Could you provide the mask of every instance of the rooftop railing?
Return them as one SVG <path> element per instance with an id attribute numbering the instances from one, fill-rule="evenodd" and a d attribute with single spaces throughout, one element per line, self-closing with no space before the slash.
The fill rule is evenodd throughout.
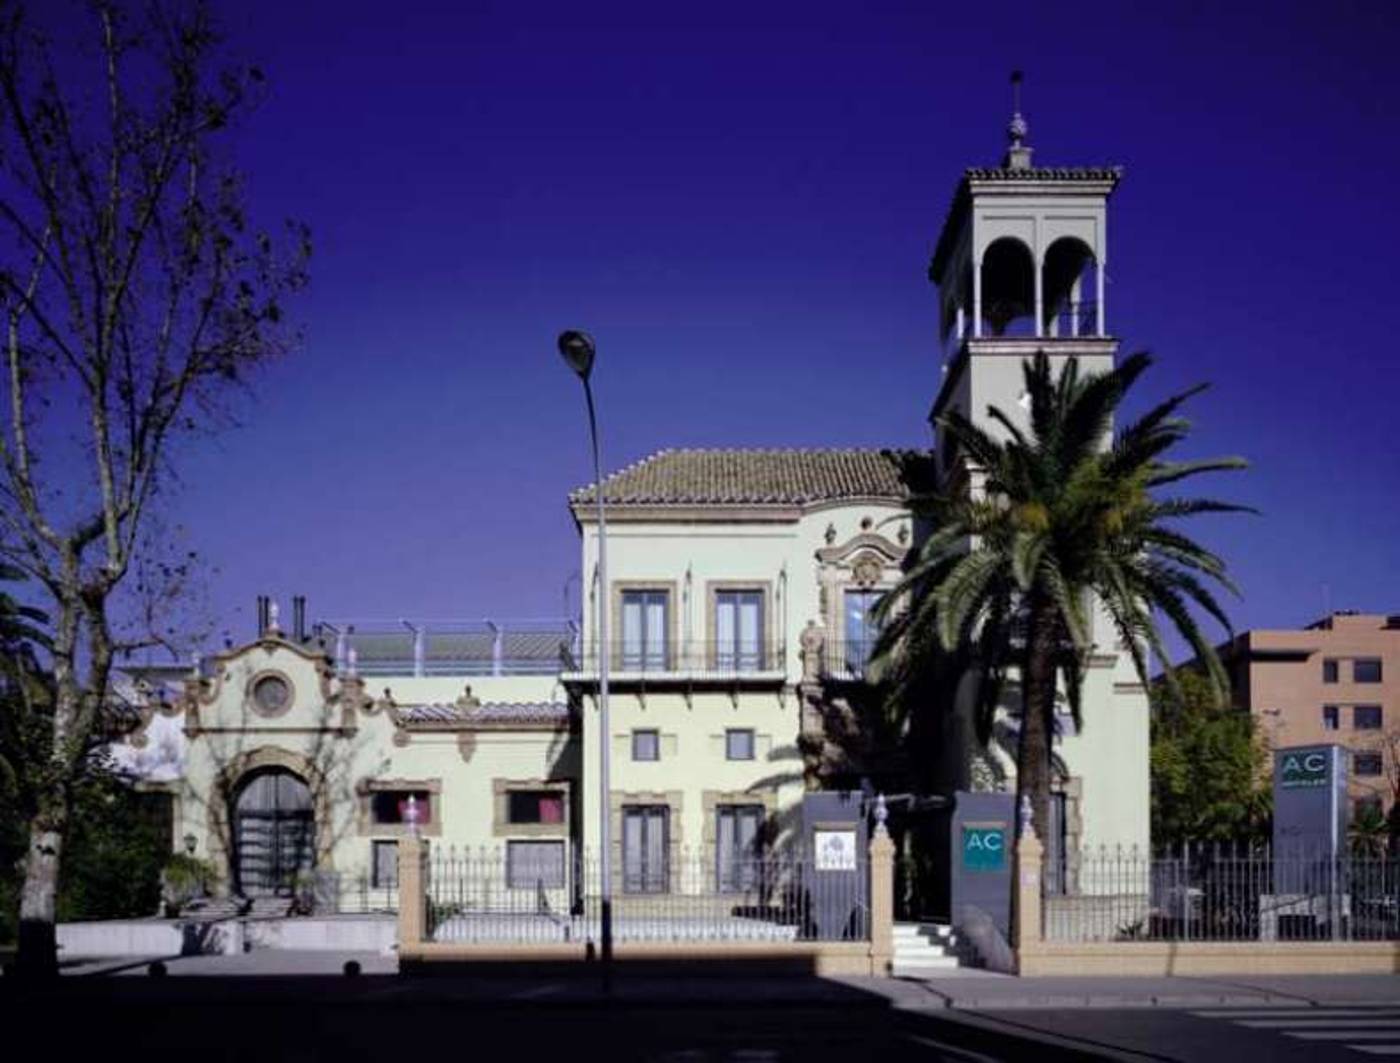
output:
<path id="1" fill-rule="evenodd" d="M 323 621 L 313 626 L 313 634 L 333 656 L 339 670 L 354 668 L 360 675 L 485 676 L 558 675 L 577 652 L 578 624 L 563 619 L 399 620 L 347 620 Z"/>

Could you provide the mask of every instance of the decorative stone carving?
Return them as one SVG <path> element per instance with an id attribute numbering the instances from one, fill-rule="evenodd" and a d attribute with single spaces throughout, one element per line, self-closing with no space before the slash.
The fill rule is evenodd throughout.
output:
<path id="1" fill-rule="evenodd" d="M 804 682 L 814 682 L 820 677 L 821 653 L 825 638 L 825 631 L 810 619 L 799 637 Z"/>
<path id="2" fill-rule="evenodd" d="M 827 527 L 824 534 L 825 543 L 829 546 L 835 543 L 837 532 L 834 522 L 830 522 Z"/>
<path id="3" fill-rule="evenodd" d="M 458 736 L 457 745 L 459 754 L 464 763 L 469 763 L 474 755 L 477 745 L 477 739 L 474 733 L 463 733 Z"/>
<path id="4" fill-rule="evenodd" d="M 880 583 L 884 569 L 884 562 L 881 557 L 872 552 L 867 552 L 856 558 L 852 565 L 852 574 L 854 582 L 858 585 L 864 587 L 870 587 Z"/>
<path id="5" fill-rule="evenodd" d="M 897 540 L 901 547 L 908 544 L 910 537 L 910 529 L 908 524 L 901 523 L 897 533 Z"/>
<path id="6" fill-rule="evenodd" d="M 860 527 L 863 532 L 869 532 L 873 526 L 873 519 L 867 515 L 860 520 Z"/>

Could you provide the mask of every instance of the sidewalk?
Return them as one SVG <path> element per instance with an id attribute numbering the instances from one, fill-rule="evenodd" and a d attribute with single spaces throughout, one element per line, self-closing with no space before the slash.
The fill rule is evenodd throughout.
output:
<path id="1" fill-rule="evenodd" d="M 841 979 L 852 987 L 885 995 L 896 1008 L 915 1010 L 947 1008 L 963 1010 L 989 1010 L 1023 1008 L 1073 1008 L 1194 1007 L 1228 1005 L 1273 1006 L 1400 1005 L 1400 975 L 1270 976 L 1213 979 L 1184 977 L 1023 977 L 968 970 L 944 977 L 925 979 Z"/>
<path id="2" fill-rule="evenodd" d="M 969 968 L 928 979 L 786 975 L 767 972 L 739 963 L 693 975 L 671 970 L 649 970 L 620 962 L 610 994 L 605 999 L 597 967 L 518 964 L 508 969 L 462 966 L 398 979 L 396 957 L 377 953 L 258 950 L 240 955 L 163 958 L 170 979 L 247 979 L 285 982 L 338 980 L 354 995 L 369 998 L 403 995 L 478 1002 L 572 1004 L 609 999 L 624 1004 L 689 1006 L 728 1003 L 745 1006 L 867 1003 L 909 1011 L 983 1011 L 1026 1008 L 1183 1008 L 1226 1005 L 1275 1006 L 1400 1005 L 1400 975 L 1285 976 L 1219 979 L 1176 977 L 1123 978 L 1013 977 Z M 148 960 L 95 961 L 66 969 L 67 975 L 148 977 Z M 358 962 L 362 977 L 350 980 L 342 974 L 345 962 Z"/>

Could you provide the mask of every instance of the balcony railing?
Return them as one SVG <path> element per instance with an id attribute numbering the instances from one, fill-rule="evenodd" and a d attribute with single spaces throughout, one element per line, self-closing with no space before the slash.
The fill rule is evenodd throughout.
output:
<path id="1" fill-rule="evenodd" d="M 870 662 L 874 647 L 874 641 L 826 641 L 821 648 L 821 668 L 820 673 L 822 678 L 850 681 L 861 681 L 869 679 Z"/>
<path id="2" fill-rule="evenodd" d="M 786 670 L 785 646 L 776 640 L 759 643 L 743 643 L 708 641 L 671 641 L 660 643 L 642 643 L 626 640 L 611 643 L 608 655 L 609 670 L 618 677 L 672 677 L 711 678 L 782 675 Z M 587 676 L 598 674 L 601 652 L 594 642 L 570 660 L 566 671 Z"/>

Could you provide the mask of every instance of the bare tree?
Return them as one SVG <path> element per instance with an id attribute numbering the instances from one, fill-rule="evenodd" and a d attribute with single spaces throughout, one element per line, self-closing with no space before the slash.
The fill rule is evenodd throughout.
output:
<path id="1" fill-rule="evenodd" d="M 239 177 L 219 155 L 220 139 L 251 102 L 260 74 L 227 63 L 206 5 L 153 3 L 131 12 L 113 0 L 96 0 L 44 15 L 75 38 L 54 40 L 18 0 L 0 0 L 0 309 L 5 321 L 5 404 L 0 442 L 0 555 L 36 579 L 52 619 L 53 722 L 39 763 L 31 765 L 37 796 L 21 897 L 20 970 L 41 973 L 55 969 L 55 897 L 74 780 L 81 775 L 99 726 L 115 655 L 141 642 L 116 623 L 121 590 L 139 563 L 144 527 L 177 440 L 206 426 L 252 369 L 290 345 L 281 302 L 305 284 L 306 230 L 292 225 L 283 249 L 246 222 Z"/>

